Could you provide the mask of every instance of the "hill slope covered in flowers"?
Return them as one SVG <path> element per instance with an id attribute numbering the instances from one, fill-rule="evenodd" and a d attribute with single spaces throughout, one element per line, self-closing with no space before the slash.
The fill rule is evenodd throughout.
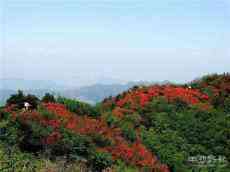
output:
<path id="1" fill-rule="evenodd" d="M 1 108 L 0 125 L 0 156 L 4 159 L 0 163 L 0 170 L 37 171 L 78 171 L 82 170 L 89 171 L 102 171 L 106 169 L 110 171 L 151 171 L 168 172 L 172 171 L 187 172 L 198 169 L 197 164 L 190 164 L 189 158 L 198 156 L 208 157 L 212 156 L 217 157 L 222 157 L 222 160 L 214 165 L 204 164 L 200 170 L 206 171 L 211 170 L 227 172 L 229 170 L 228 161 L 230 161 L 230 77 L 229 74 L 206 76 L 200 79 L 184 85 L 174 85 L 170 84 L 164 85 L 140 86 L 136 86 L 114 97 L 107 98 L 101 103 L 94 106 L 81 102 L 60 97 L 55 98 L 48 93 L 41 101 L 32 95 L 25 95 L 21 92 L 10 97 L 7 102 L 6 106 Z M 32 105 L 30 110 L 23 109 L 23 103 L 26 101 Z"/>

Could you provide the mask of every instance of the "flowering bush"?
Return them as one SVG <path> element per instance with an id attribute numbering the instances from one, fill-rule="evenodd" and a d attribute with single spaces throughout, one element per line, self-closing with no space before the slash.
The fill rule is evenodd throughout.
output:
<path id="1" fill-rule="evenodd" d="M 176 86 L 169 85 L 159 86 L 155 85 L 147 88 L 140 88 L 135 90 L 135 91 L 127 93 L 124 97 L 116 101 L 117 106 L 122 107 L 124 107 L 126 103 L 130 104 L 131 108 L 135 109 L 139 106 L 143 107 L 144 106 L 148 103 L 155 97 L 163 96 L 170 102 L 172 102 L 178 99 L 179 99 L 189 104 L 195 104 L 199 103 L 203 101 L 207 101 L 209 99 L 208 95 L 205 94 L 196 89 L 193 89 Z"/>
<path id="2" fill-rule="evenodd" d="M 93 167 L 92 168 L 95 172 L 99 172 L 103 170 L 104 169 L 108 168 L 108 167 L 112 166 L 113 161 L 111 155 L 109 153 L 103 152 L 95 152 L 89 162 L 91 163 L 89 164 Z"/>
<path id="3" fill-rule="evenodd" d="M 126 162 L 130 164 L 135 165 L 141 167 L 149 167 L 154 168 L 157 162 L 156 156 L 155 158 L 150 151 L 145 148 L 141 143 L 137 141 L 129 146 L 125 143 L 121 143 L 117 145 L 116 146 L 116 147 L 110 150 L 110 151 L 115 159 L 120 158 L 124 160 Z"/>

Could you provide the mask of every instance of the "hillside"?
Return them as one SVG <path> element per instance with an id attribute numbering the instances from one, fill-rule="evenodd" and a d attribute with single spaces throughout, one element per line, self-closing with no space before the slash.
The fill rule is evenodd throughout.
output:
<path id="1" fill-rule="evenodd" d="M 10 97 L 5 106 L 1 108 L 0 121 L 0 158 L 0 171 L 52 171 L 57 172 L 63 170 L 69 172 L 76 172 L 82 169 L 86 171 L 101 171 L 105 170 L 118 172 L 147 171 L 170 172 L 191 172 L 197 170 L 204 172 L 212 171 L 219 172 L 229 172 L 230 152 L 230 74 L 206 76 L 187 84 L 181 85 L 170 84 L 145 86 L 135 86 L 116 96 L 107 98 L 95 106 L 75 100 L 60 97 L 56 98 L 48 94 L 40 100 L 32 95 L 26 95 L 20 92 Z M 22 109 L 25 101 L 31 104 L 30 110 Z"/>

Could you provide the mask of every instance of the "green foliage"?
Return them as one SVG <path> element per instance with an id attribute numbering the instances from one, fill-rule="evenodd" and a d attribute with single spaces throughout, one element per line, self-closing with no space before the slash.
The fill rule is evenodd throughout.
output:
<path id="1" fill-rule="evenodd" d="M 28 94 L 25 98 L 25 102 L 27 102 L 32 106 L 29 108 L 36 109 L 38 105 L 40 100 L 34 95 Z"/>
<path id="2" fill-rule="evenodd" d="M 230 114 L 230 96 L 226 97 L 228 98 L 225 98 L 223 105 L 223 108 L 226 113 Z"/>
<path id="3" fill-rule="evenodd" d="M 55 97 L 51 94 L 50 93 L 46 93 L 43 97 L 41 101 L 46 103 L 51 102 L 53 103 L 57 101 L 56 100 Z"/>
<path id="4" fill-rule="evenodd" d="M 55 114 L 54 113 L 49 111 L 41 105 L 37 107 L 39 108 L 37 110 L 39 113 L 40 114 L 46 119 L 50 120 L 51 119 L 55 119 Z"/>
<path id="5" fill-rule="evenodd" d="M 139 127 L 141 123 L 141 116 L 137 113 L 133 113 L 131 114 L 125 114 L 122 120 L 133 124 L 134 127 Z"/>
<path id="6" fill-rule="evenodd" d="M 14 104 L 18 106 L 18 108 L 23 108 L 25 99 L 25 97 L 22 91 L 20 89 L 17 94 L 11 95 L 12 96 L 8 99 L 7 99 L 6 103 L 7 101 L 7 105 L 9 105 Z"/>
<path id="7" fill-rule="evenodd" d="M 31 154 L 25 153 L 23 153 L 15 147 L 8 147 L 5 145 L 0 144 L 0 171 L 3 172 L 12 172 L 10 171 L 17 172 L 31 172 L 40 171 L 44 166 L 45 165 L 42 160 L 39 159 Z"/>
<path id="8" fill-rule="evenodd" d="M 115 171 L 118 172 L 138 172 L 139 170 L 138 169 L 134 167 L 128 166 L 122 161 L 121 160 L 117 160 L 115 166 Z"/>
<path id="9" fill-rule="evenodd" d="M 113 126 L 117 126 L 119 121 L 110 111 L 107 115 L 106 113 L 106 121 L 108 125 L 108 126 L 112 127 Z"/>
<path id="10" fill-rule="evenodd" d="M 113 162 L 112 157 L 109 153 L 101 152 L 95 152 L 91 158 L 90 162 L 89 160 L 91 166 L 92 166 L 93 171 L 97 172 L 101 172 L 103 169 L 107 169 L 106 168 L 111 166 Z"/>
<path id="11" fill-rule="evenodd" d="M 215 109 L 211 108 L 208 110 L 202 110 L 198 107 L 194 106 L 187 106 L 179 103 L 180 108 L 177 108 L 178 104 L 174 102 L 171 104 L 161 98 L 154 100 L 141 111 L 142 116 L 144 119 L 144 124 L 147 129 L 142 129 L 142 139 L 145 145 L 157 155 L 161 161 L 167 164 L 171 167 L 171 170 L 178 171 L 182 171 L 188 168 L 186 165 L 187 156 L 207 155 L 220 155 L 225 156 L 229 161 L 229 148 L 230 150 L 229 141 L 229 130 L 226 128 L 230 128 L 230 119 L 226 113 L 227 111 L 224 112 L 223 109 Z M 224 106 L 228 108 L 228 105 Z"/>
<path id="12" fill-rule="evenodd" d="M 44 137 L 49 135 L 53 130 L 53 128 L 49 126 L 45 127 L 38 123 L 39 122 L 29 121 L 31 122 L 27 122 L 23 127 L 26 127 L 22 129 L 26 130 L 24 131 L 27 132 L 32 133 L 31 137 L 32 141 L 34 139 L 40 139 L 44 138 Z"/>
<path id="13" fill-rule="evenodd" d="M 61 133 L 62 135 L 62 139 L 60 139 L 57 143 L 53 145 L 53 150 L 52 150 L 54 155 L 65 155 L 69 156 L 70 159 L 77 159 L 80 157 L 89 158 L 89 157 L 95 149 L 94 145 L 91 143 L 91 139 L 90 138 L 86 136 L 80 135 L 73 133 L 72 132 L 65 129 L 63 129 Z"/>
<path id="14" fill-rule="evenodd" d="M 101 134 L 95 134 L 97 133 L 90 135 L 91 138 L 96 145 L 96 146 L 101 147 L 111 146 L 112 145 L 112 141 Z"/>
<path id="15" fill-rule="evenodd" d="M 29 121 L 26 123 L 21 123 L 20 127 L 22 138 L 20 142 L 20 148 L 25 151 L 30 152 L 38 152 L 43 150 L 44 148 L 43 139 L 48 136 L 52 133 L 53 129 L 52 127 L 45 127 L 38 123 L 33 121 Z"/>
<path id="16" fill-rule="evenodd" d="M 159 97 L 154 99 L 147 105 L 142 109 L 138 110 L 141 112 L 139 112 L 143 118 L 144 122 L 144 124 L 146 127 L 150 127 L 155 126 L 155 125 L 158 121 L 156 123 L 155 115 L 158 113 L 163 113 L 158 115 L 162 115 L 162 119 L 163 117 L 169 114 L 175 113 L 175 109 L 176 109 L 174 105 L 173 104 L 169 104 L 165 98 L 163 97 Z M 166 123 L 162 124 L 165 125 L 169 125 Z M 159 120 L 161 120 L 160 118 Z"/>
<path id="17" fill-rule="evenodd" d="M 171 130 L 165 131 L 160 134 L 156 133 L 152 127 L 151 129 L 147 130 L 143 130 L 141 136 L 142 134 L 142 139 L 145 145 L 151 150 L 156 153 L 161 162 L 168 164 L 172 169 L 178 169 L 184 166 L 183 165 L 183 164 L 186 159 L 186 146 L 187 144 L 184 139 L 179 136 L 175 131 L 169 131 Z"/>
<path id="18" fill-rule="evenodd" d="M 0 142 L 5 143 L 7 145 L 14 145 L 18 144 L 19 138 L 19 133 L 18 135 L 19 129 L 19 124 L 16 120 L 16 122 L 14 122 L 7 120 L 1 120 L 0 123 Z"/>
<path id="19" fill-rule="evenodd" d="M 17 106 L 17 108 L 21 109 L 22 108 L 24 107 L 24 102 L 28 102 L 31 106 L 32 110 L 33 109 L 37 108 L 38 102 L 39 104 L 39 99 L 35 96 L 30 94 L 26 95 L 24 95 L 22 91 L 19 90 L 17 94 L 12 95 L 7 101 L 7 105 L 11 105 L 13 104 Z"/>
<path id="20" fill-rule="evenodd" d="M 124 137 L 131 142 L 134 142 L 135 141 L 137 136 L 136 137 L 136 132 L 134 128 L 127 124 L 123 124 L 122 128 L 121 126 L 122 132 Z"/>
<path id="21" fill-rule="evenodd" d="M 203 93 L 207 94 L 209 97 L 213 96 L 213 92 L 211 87 L 209 86 L 206 87 L 201 89 Z"/>
<path id="22" fill-rule="evenodd" d="M 0 110 L 0 120 L 5 119 L 3 120 L 8 120 L 10 117 L 10 113 L 8 112 L 6 112 L 2 110 Z"/>
<path id="23" fill-rule="evenodd" d="M 86 115 L 94 117 L 98 117 L 100 114 L 101 113 L 97 110 L 99 110 L 99 106 L 97 106 L 95 107 L 87 103 L 81 102 L 76 100 L 64 98 L 65 97 L 58 97 L 57 100 L 58 103 L 64 104 L 67 108 L 69 110 L 72 112 L 73 112 L 79 115 Z"/>
<path id="24" fill-rule="evenodd" d="M 176 101 L 175 99 L 173 103 L 174 107 L 174 110 L 177 111 L 182 111 L 186 109 L 186 107 L 187 109 L 189 105 L 184 101 L 183 101 L 180 99 L 176 99 Z"/>
<path id="25" fill-rule="evenodd" d="M 172 104 L 169 104 L 167 100 L 163 97 L 158 97 L 156 98 L 155 98 L 142 109 L 140 109 L 141 111 L 140 115 L 142 113 L 154 112 L 152 111 L 157 112 L 163 112 L 170 113 L 175 111 L 174 107 L 175 108 Z"/>

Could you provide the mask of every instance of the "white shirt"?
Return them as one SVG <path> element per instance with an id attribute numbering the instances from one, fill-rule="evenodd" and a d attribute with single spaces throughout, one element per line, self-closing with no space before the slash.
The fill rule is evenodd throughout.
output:
<path id="1" fill-rule="evenodd" d="M 29 107 L 31 105 L 27 102 L 25 102 L 24 105 L 25 107 Z"/>

